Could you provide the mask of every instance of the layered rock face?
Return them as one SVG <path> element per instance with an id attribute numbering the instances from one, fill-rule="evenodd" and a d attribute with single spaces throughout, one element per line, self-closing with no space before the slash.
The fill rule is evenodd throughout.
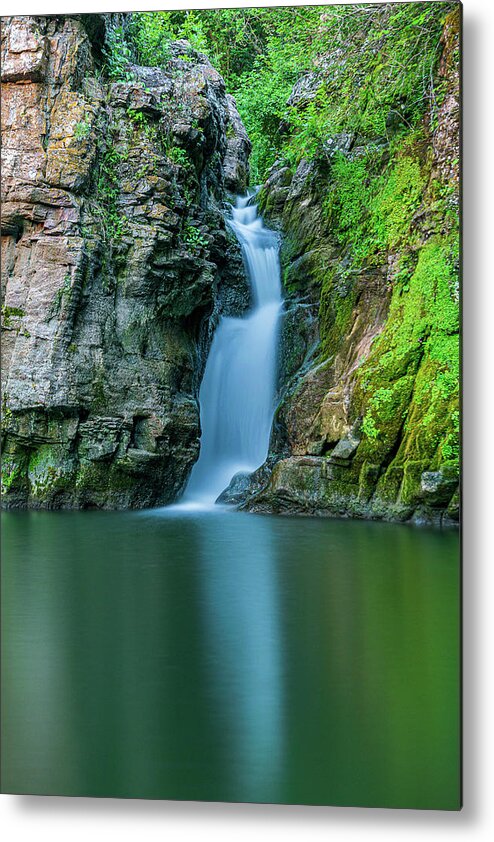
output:
<path id="1" fill-rule="evenodd" d="M 458 75 L 459 11 L 447 17 L 442 40 L 442 54 L 436 74 L 437 110 L 433 125 L 428 117 L 418 131 L 398 144 L 393 138 L 403 123 L 391 108 L 387 136 L 368 139 L 345 133 L 328 138 L 324 160 L 301 161 L 294 172 L 280 162 L 274 166 L 260 197 L 266 216 L 284 232 L 282 258 L 287 307 L 281 353 L 282 381 L 270 456 L 265 466 L 254 476 L 244 505 L 254 511 L 380 518 L 427 523 L 455 523 L 458 518 L 458 263 L 459 104 Z M 338 238 L 328 204 L 338 208 L 339 192 L 344 189 L 347 206 L 355 195 L 351 212 L 359 220 L 359 206 L 368 188 L 360 161 L 376 160 L 373 178 L 388 181 L 380 200 L 385 209 L 389 194 L 394 191 L 388 219 L 383 212 L 381 225 L 391 242 L 376 259 L 372 253 L 359 261 L 349 247 L 354 228 Z M 297 82 L 290 103 L 302 111 L 321 84 L 321 70 Z"/>
<path id="2" fill-rule="evenodd" d="M 100 68 L 106 23 L 102 16 L 4 18 L 2 40 L 2 147 L 3 455 L 2 480 L 5 505 L 41 507 L 120 507 L 158 505 L 174 500 L 183 489 L 198 452 L 200 431 L 197 393 L 214 325 L 220 313 L 240 313 L 249 303 L 239 247 L 226 229 L 223 215 L 226 191 L 239 192 L 247 186 L 249 143 L 232 99 L 226 95 L 223 80 L 205 57 L 191 50 L 184 41 L 172 45 L 167 70 L 132 66 L 125 81 L 110 82 Z"/>

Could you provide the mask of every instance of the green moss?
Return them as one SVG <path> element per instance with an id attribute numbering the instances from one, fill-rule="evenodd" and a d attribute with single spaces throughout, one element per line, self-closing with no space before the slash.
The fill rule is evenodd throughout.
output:
<path id="1" fill-rule="evenodd" d="M 380 471 L 380 466 L 365 461 L 362 466 L 359 477 L 359 489 L 358 496 L 360 501 L 368 502 L 373 495 Z"/>
<path id="2" fill-rule="evenodd" d="M 1 493 L 6 495 L 18 491 L 22 491 L 27 488 L 26 469 L 26 457 L 21 454 L 2 453 L 1 476 Z"/>
<path id="3" fill-rule="evenodd" d="M 25 311 L 20 308 L 3 305 L 1 311 L 2 323 L 3 327 L 8 328 L 12 327 L 12 319 L 21 318 L 25 316 Z"/>
<path id="4" fill-rule="evenodd" d="M 417 265 L 410 279 L 408 292 L 395 288 L 385 329 L 375 342 L 369 357 L 359 370 L 356 397 L 363 416 L 364 452 L 380 452 L 382 460 L 389 453 L 403 425 L 403 439 L 396 457 L 397 463 L 423 462 L 425 470 L 438 468 L 444 460 L 458 458 L 458 412 L 459 368 L 458 309 L 453 295 L 454 267 L 452 263 L 450 241 L 446 238 L 436 238 L 423 246 L 419 253 Z M 410 502 L 412 494 L 407 492 L 406 501 Z"/>
<path id="5" fill-rule="evenodd" d="M 108 407 L 108 389 L 106 377 L 106 372 L 103 365 L 95 367 L 93 374 L 91 408 L 93 412 L 103 411 Z"/>
<path id="6" fill-rule="evenodd" d="M 372 215 L 373 225 L 376 231 L 376 239 L 387 247 L 392 248 L 398 245 L 405 237 L 409 231 L 411 220 L 421 201 L 425 185 L 420 165 L 418 159 L 407 156 L 396 160 L 377 186 L 376 195 L 376 200 Z M 406 140 L 409 145 L 410 139 Z"/>
<path id="7" fill-rule="evenodd" d="M 383 252 L 399 245 L 405 239 L 409 239 L 411 221 L 423 198 L 427 175 L 420 162 L 416 145 L 421 133 L 417 132 L 395 142 L 390 151 L 390 163 L 382 170 L 383 153 L 369 146 L 357 158 L 337 152 L 332 162 L 330 187 L 323 206 L 336 239 L 348 249 L 354 264 L 375 263 L 382 259 Z"/>
<path id="8" fill-rule="evenodd" d="M 422 496 L 421 491 L 421 481 L 422 473 L 428 468 L 427 461 L 422 461 L 408 460 L 403 467 L 403 479 L 400 498 L 403 503 L 411 505 L 417 505 L 420 501 Z"/>
<path id="9" fill-rule="evenodd" d="M 135 487 L 135 478 L 113 466 L 109 467 L 107 463 L 83 462 L 79 468 L 75 480 L 75 486 L 77 493 L 86 492 L 93 494 L 95 498 L 100 497 L 104 497 L 106 493 L 131 492 Z"/>
<path id="10" fill-rule="evenodd" d="M 391 464 L 381 476 L 378 481 L 376 488 L 376 497 L 383 501 L 392 502 L 396 501 L 399 495 L 404 475 L 404 469 L 402 465 Z"/>
<path id="11" fill-rule="evenodd" d="M 73 465 L 69 463 L 63 449 L 51 444 L 40 445 L 37 450 L 31 453 L 27 467 L 27 475 L 29 483 L 30 496 L 39 501 L 48 499 L 53 493 L 70 487 L 74 478 Z"/>
<path id="12" fill-rule="evenodd" d="M 368 384 L 366 394 L 366 410 L 363 418 L 362 429 L 364 437 L 361 449 L 362 456 L 368 455 L 375 459 L 379 456 L 383 459 L 395 445 L 401 431 L 409 406 L 414 384 L 413 374 L 407 374 L 392 381 L 388 381 L 385 386 L 374 388 L 374 384 Z"/>
<path id="13" fill-rule="evenodd" d="M 321 289 L 319 312 L 319 318 L 322 356 L 329 358 L 333 357 L 350 331 L 356 297 L 355 284 L 355 275 L 341 267 L 326 267 L 323 260 L 320 267 L 316 273 L 316 280 Z"/>

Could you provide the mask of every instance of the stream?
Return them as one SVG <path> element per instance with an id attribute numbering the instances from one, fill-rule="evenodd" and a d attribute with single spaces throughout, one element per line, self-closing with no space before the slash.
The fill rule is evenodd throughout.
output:
<path id="1" fill-rule="evenodd" d="M 253 300 L 251 310 L 241 318 L 222 317 L 215 332 L 199 394 L 202 430 L 200 456 L 193 469 L 182 503 L 191 506 L 212 505 L 236 473 L 251 473 L 266 460 L 275 405 L 277 345 L 282 304 L 277 234 L 265 227 L 250 196 L 238 198 L 233 210 L 230 225 L 241 245 Z"/>

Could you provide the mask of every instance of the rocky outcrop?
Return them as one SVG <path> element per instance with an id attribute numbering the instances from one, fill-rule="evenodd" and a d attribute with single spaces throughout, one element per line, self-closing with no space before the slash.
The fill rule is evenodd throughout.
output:
<path id="1" fill-rule="evenodd" d="M 234 193 L 245 192 L 249 184 L 249 175 L 248 160 L 251 150 L 251 143 L 237 109 L 235 101 L 231 95 L 227 93 L 227 101 L 229 121 L 227 127 L 227 149 L 223 160 L 224 182 L 227 189 Z"/>
<path id="2" fill-rule="evenodd" d="M 378 518 L 425 523 L 455 523 L 458 518 L 458 372 L 457 267 L 454 256 L 457 245 L 459 104 L 458 67 L 459 10 L 447 16 L 442 41 L 442 54 L 436 74 L 437 108 L 433 124 L 429 115 L 410 140 L 402 130 L 402 145 L 395 140 L 403 120 L 387 120 L 387 137 L 361 138 L 346 132 L 327 138 L 320 158 L 302 159 L 294 172 L 283 160 L 274 165 L 260 195 L 266 216 L 283 231 L 282 263 L 287 306 L 281 353 L 282 381 L 269 457 L 243 494 L 243 505 L 252 511 Z M 334 164 L 338 159 L 341 171 L 355 179 L 342 185 L 349 192 L 357 182 L 362 193 L 353 200 L 362 203 L 366 188 L 359 161 L 372 161 L 374 181 L 388 179 L 399 214 L 416 189 L 414 218 L 399 220 L 400 229 L 382 251 L 359 260 L 336 227 L 337 219 L 328 207 L 328 197 L 337 208 L 339 200 Z M 296 83 L 290 104 L 303 110 L 321 85 L 322 68 Z M 298 361 L 292 360 L 292 349 L 298 347 Z"/>
<path id="3" fill-rule="evenodd" d="M 238 313 L 249 303 L 239 248 L 225 226 L 223 214 L 226 191 L 242 191 L 248 178 L 247 159 L 250 145 L 231 97 L 227 97 L 222 79 L 206 58 L 181 41 L 171 46 L 167 69 L 131 66 L 123 79 L 109 80 L 101 64 L 105 22 L 101 15 L 3 19 L 2 31 L 2 263 L 3 501 L 6 506 L 59 507 L 120 507 L 158 505 L 172 501 L 181 493 L 198 452 L 200 431 L 197 393 L 214 323 L 221 312 Z"/>

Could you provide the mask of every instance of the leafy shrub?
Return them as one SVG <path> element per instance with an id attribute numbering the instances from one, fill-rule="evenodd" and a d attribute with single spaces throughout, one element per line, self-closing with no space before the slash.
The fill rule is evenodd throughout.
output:
<path id="1" fill-rule="evenodd" d="M 106 36 L 105 46 L 103 50 L 105 61 L 106 70 L 110 79 L 117 81 L 133 81 L 135 78 L 130 66 L 132 62 L 132 50 L 122 26 L 108 29 Z"/>
<path id="2" fill-rule="evenodd" d="M 193 247 L 200 248 L 208 245 L 209 241 L 207 237 L 202 233 L 200 229 L 191 224 L 187 224 L 184 229 L 183 242 L 188 245 Z"/>

